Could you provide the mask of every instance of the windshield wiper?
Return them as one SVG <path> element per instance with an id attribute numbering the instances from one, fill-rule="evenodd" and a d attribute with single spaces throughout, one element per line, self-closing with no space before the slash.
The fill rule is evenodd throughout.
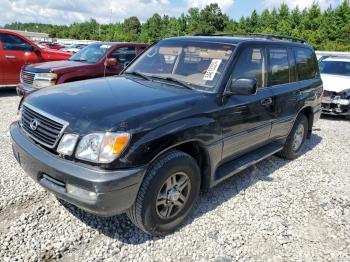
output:
<path id="1" fill-rule="evenodd" d="M 192 90 L 194 90 L 194 88 L 184 82 L 174 78 L 170 77 L 164 77 L 156 75 L 151 75 L 148 77 L 153 78 L 154 78 L 167 81 L 178 84 L 179 85 L 182 87 Z"/>
<path id="2" fill-rule="evenodd" d="M 146 80 L 151 81 L 151 78 L 144 74 L 136 71 L 132 71 L 134 72 L 124 72 L 124 74 L 130 74 L 128 75 L 138 76 Z"/>

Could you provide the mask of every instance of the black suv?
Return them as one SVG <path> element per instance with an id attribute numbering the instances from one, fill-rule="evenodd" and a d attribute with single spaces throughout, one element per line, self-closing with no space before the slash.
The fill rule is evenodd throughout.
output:
<path id="1" fill-rule="evenodd" d="M 185 220 L 193 207 L 201 188 L 209 188 L 265 158 L 277 153 L 284 158 L 293 159 L 301 154 L 306 139 L 311 135 L 313 123 L 319 118 L 321 111 L 321 98 L 323 90 L 316 57 L 312 48 L 301 39 L 272 35 L 259 35 L 247 37 L 208 36 L 176 37 L 163 40 L 150 47 L 137 59 L 130 64 L 121 76 L 96 79 L 65 84 L 54 88 L 43 89 L 28 96 L 20 106 L 19 120 L 10 125 L 14 155 L 25 171 L 36 181 L 59 198 L 98 215 L 109 216 L 124 212 L 142 230 L 153 235 L 163 235 L 172 231 Z"/>

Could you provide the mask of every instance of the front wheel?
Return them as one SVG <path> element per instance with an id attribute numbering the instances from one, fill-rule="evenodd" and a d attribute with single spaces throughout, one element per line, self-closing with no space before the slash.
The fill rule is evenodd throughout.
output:
<path id="1" fill-rule="evenodd" d="M 152 164 L 144 179 L 135 202 L 131 208 L 126 212 L 132 222 L 146 233 L 156 236 L 161 236 L 173 231 L 185 220 L 192 209 L 195 202 L 199 194 L 201 179 L 199 168 L 195 160 L 189 155 L 181 151 L 173 150 L 162 156 Z"/>
<path id="2" fill-rule="evenodd" d="M 302 114 L 297 117 L 297 118 L 284 146 L 283 150 L 279 153 L 280 156 L 286 159 L 292 160 L 295 159 L 300 156 L 304 147 L 306 141 L 308 129 L 308 121 L 307 117 L 303 114 Z"/>

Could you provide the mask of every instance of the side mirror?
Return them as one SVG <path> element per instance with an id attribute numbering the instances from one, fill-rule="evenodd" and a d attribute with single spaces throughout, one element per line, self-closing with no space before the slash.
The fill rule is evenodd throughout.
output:
<path id="1" fill-rule="evenodd" d="M 257 91 L 257 81 L 256 79 L 240 78 L 241 79 L 231 80 L 231 82 L 229 88 L 230 94 L 233 95 L 255 95 Z"/>
<path id="2" fill-rule="evenodd" d="M 105 66 L 108 67 L 114 66 L 117 65 L 117 61 L 116 58 L 107 58 L 105 61 Z"/>

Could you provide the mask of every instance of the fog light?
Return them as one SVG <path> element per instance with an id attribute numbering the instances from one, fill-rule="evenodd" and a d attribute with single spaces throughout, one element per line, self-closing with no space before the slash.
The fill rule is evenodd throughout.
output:
<path id="1" fill-rule="evenodd" d="M 69 184 L 67 184 L 66 187 L 67 193 L 77 197 L 77 198 L 85 200 L 96 200 L 97 198 L 97 193 L 86 190 L 79 187 L 74 186 Z"/>

